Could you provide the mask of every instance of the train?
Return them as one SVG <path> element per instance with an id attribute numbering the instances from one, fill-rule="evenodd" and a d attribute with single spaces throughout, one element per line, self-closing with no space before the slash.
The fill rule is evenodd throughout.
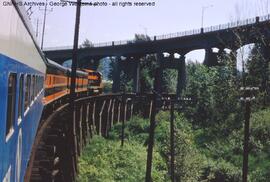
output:
<path id="1" fill-rule="evenodd" d="M 45 81 L 45 95 L 43 99 L 43 104 L 47 105 L 61 98 L 68 96 L 70 92 L 71 78 L 71 69 L 58 64 L 57 63 L 53 61 L 48 59 L 47 62 L 47 67 Z M 76 80 L 75 85 L 76 83 L 75 89 L 76 95 L 79 96 L 92 95 L 101 94 L 103 90 L 102 78 L 102 74 L 100 72 L 88 69 L 82 69 L 76 71 Z"/>
<path id="2" fill-rule="evenodd" d="M 88 73 L 88 91 L 92 94 L 101 94 L 103 92 L 103 88 L 104 86 L 102 80 L 103 80 L 102 78 L 102 74 L 100 72 L 88 69 L 84 69 L 82 70 Z"/>
<path id="3" fill-rule="evenodd" d="M 19 0 L 12 0 L 12 5 L 8 6 L 3 6 L 4 0 L 0 0 L 0 17 L 6 17 L 1 19 L 0 24 L 0 96 L 1 96 L 0 103 L 0 182 L 22 182 L 26 173 L 28 163 L 30 158 L 33 145 L 43 112 L 47 106 L 62 98 L 67 96 L 70 92 L 71 72 L 70 68 L 66 68 L 46 58 L 36 41 L 32 30 L 30 21 L 23 6 L 19 6 Z M 88 95 L 93 93 L 100 94 L 102 91 L 102 75 L 98 72 L 91 70 L 78 70 L 76 74 L 76 94 L 80 97 L 83 93 Z"/>

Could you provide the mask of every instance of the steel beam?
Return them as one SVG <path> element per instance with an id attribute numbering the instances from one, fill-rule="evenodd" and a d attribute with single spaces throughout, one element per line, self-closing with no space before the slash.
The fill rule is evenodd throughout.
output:
<path id="1" fill-rule="evenodd" d="M 178 72 L 177 87 L 176 92 L 177 98 L 181 97 L 183 89 L 185 89 L 186 85 L 186 71 L 185 56 L 183 55 L 182 54 L 179 61 Z"/>
<path id="2" fill-rule="evenodd" d="M 116 57 L 116 58 L 113 70 L 113 79 L 112 92 L 115 93 L 119 92 L 120 90 L 120 82 L 121 66 L 121 59 L 120 57 Z"/>
<path id="3" fill-rule="evenodd" d="M 140 91 L 140 61 L 134 60 L 135 62 L 134 61 L 133 76 L 133 92 L 135 93 L 139 93 Z"/>

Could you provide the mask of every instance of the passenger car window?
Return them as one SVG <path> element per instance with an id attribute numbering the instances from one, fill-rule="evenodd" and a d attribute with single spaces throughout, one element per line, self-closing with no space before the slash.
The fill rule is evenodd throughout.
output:
<path id="1" fill-rule="evenodd" d="M 35 97 L 35 77 L 33 74 L 31 84 L 31 101 L 33 101 Z"/>
<path id="2" fill-rule="evenodd" d="M 19 98 L 18 103 L 18 119 L 21 118 L 22 118 L 23 104 L 23 97 L 24 81 L 24 77 L 23 73 L 20 77 L 19 90 L 19 95 L 18 100 Z"/>
<path id="3" fill-rule="evenodd" d="M 8 80 L 8 93 L 7 106 L 7 110 L 6 127 L 6 135 L 7 135 L 12 131 L 14 123 L 15 115 L 16 96 L 16 90 L 17 74 L 15 73 L 10 73 Z"/>
<path id="4" fill-rule="evenodd" d="M 30 100 L 30 92 L 31 80 L 31 76 L 29 75 L 27 75 L 27 77 L 25 85 L 25 96 L 24 100 L 25 98 L 24 107 L 25 112 L 26 111 L 28 106 L 29 106 Z"/>

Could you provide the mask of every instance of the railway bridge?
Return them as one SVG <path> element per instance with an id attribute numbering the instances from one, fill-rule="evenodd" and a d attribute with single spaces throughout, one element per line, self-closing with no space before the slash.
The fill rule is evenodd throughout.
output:
<path id="1" fill-rule="evenodd" d="M 146 94 L 119 93 L 115 94 L 101 95 L 97 96 L 79 97 L 75 100 L 75 109 L 72 111 L 69 102 L 60 102 L 64 99 L 60 99 L 49 105 L 47 105 L 43 113 L 42 119 L 34 144 L 26 175 L 24 181 L 57 181 L 72 182 L 76 181 L 76 175 L 78 171 L 78 158 L 81 154 L 84 147 L 93 135 L 99 135 L 105 137 L 107 137 L 109 130 L 117 123 L 122 123 L 122 131 L 124 131 L 125 122 L 130 119 L 133 115 L 140 114 L 146 118 L 150 118 L 154 113 L 156 108 L 165 110 L 169 108 L 171 99 L 175 99 L 175 94 L 165 94 L 155 98 L 155 94 Z M 121 137 L 122 142 L 124 142 L 124 132 L 122 132 Z M 156 99 L 158 104 L 155 104 Z"/>

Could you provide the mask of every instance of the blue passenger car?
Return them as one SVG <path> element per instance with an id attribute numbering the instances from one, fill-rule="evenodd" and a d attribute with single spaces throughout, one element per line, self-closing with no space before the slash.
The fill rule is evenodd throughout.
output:
<path id="1" fill-rule="evenodd" d="M 4 1 L 0 0 L 0 17 L 6 17 L 1 19 L 0 24 L 0 110 L 0 182 L 16 182 L 23 181 L 27 166 L 31 153 L 32 147 L 43 109 L 42 99 L 44 95 L 44 89 L 43 85 L 46 67 L 45 64 L 45 59 L 36 43 L 30 28 L 28 19 L 22 6 L 17 6 L 14 0 L 12 0 L 13 4 L 12 6 L 2 6 Z"/>

